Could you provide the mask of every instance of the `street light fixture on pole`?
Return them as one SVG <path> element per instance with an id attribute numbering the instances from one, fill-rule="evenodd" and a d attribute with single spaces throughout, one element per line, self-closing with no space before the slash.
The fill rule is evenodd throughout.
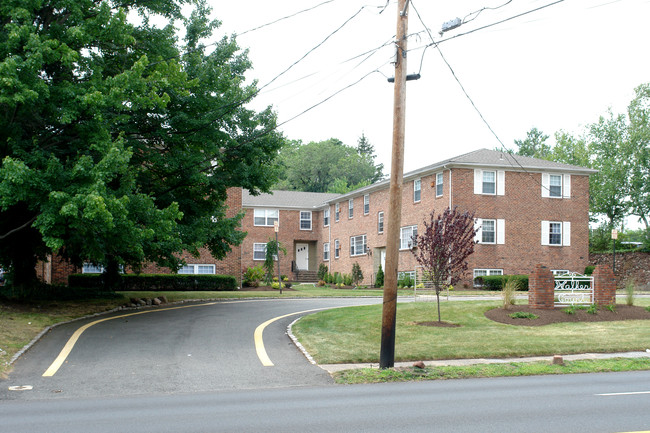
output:
<path id="1" fill-rule="evenodd" d="M 388 217 L 386 245 L 386 264 L 383 297 L 382 327 L 381 338 L 380 368 L 389 368 L 394 366 L 395 350 L 395 331 L 397 296 L 397 282 L 399 251 L 399 234 L 401 219 L 401 208 L 403 177 L 406 87 L 407 71 L 407 52 L 408 10 L 409 0 L 398 0 L 397 32 L 395 66 L 394 103 L 393 135 Z"/>

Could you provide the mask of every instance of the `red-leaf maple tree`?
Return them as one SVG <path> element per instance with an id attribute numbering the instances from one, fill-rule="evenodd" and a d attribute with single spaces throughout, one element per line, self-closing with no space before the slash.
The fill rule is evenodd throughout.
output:
<path id="1" fill-rule="evenodd" d="M 417 248 L 412 251 L 417 261 L 424 269 L 426 277 L 432 281 L 435 288 L 438 304 L 438 321 L 441 322 L 439 294 L 443 286 L 457 283 L 468 268 L 467 258 L 473 253 L 477 229 L 474 225 L 474 213 L 465 212 L 461 213 L 455 206 L 453 209 L 447 208 L 440 214 L 436 216 L 433 210 L 430 215 L 430 222 L 424 221 L 425 230 L 414 239 Z"/>

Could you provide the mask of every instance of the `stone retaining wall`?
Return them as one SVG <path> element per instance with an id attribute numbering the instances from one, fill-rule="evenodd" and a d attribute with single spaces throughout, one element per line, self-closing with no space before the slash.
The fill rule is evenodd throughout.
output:
<path id="1" fill-rule="evenodd" d="M 616 267 L 615 274 L 618 288 L 623 288 L 629 279 L 633 278 L 635 282 L 636 287 L 639 288 L 650 290 L 650 253 L 634 252 L 616 253 Z M 596 266 L 602 264 L 607 264 L 611 267 L 613 263 L 613 258 L 611 253 L 589 254 L 589 261 L 591 265 Z"/>

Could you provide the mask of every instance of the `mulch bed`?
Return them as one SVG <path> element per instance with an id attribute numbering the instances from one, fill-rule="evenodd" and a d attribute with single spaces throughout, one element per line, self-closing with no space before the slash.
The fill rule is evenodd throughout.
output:
<path id="1" fill-rule="evenodd" d="M 526 305 L 515 305 L 506 310 L 502 308 L 497 308 L 489 310 L 484 314 L 487 318 L 497 322 L 513 325 L 534 326 L 541 326 L 555 323 L 570 322 L 595 322 L 612 321 L 635 320 L 650 320 L 650 312 L 643 307 L 622 305 L 616 305 L 614 312 L 604 308 L 599 308 L 596 314 L 590 314 L 586 310 L 576 309 L 574 314 L 568 314 L 564 311 L 566 307 L 547 310 L 537 309 L 533 309 Z M 536 319 L 516 318 L 509 317 L 511 314 L 517 312 L 532 313 L 540 317 Z"/>

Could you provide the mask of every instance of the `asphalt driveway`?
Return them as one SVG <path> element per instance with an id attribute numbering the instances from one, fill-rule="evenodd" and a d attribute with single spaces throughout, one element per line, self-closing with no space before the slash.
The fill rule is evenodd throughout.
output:
<path id="1" fill-rule="evenodd" d="M 55 327 L 17 360 L 8 379 L 1 381 L 0 400 L 68 398 L 131 395 L 149 395 L 324 385 L 332 382 L 329 374 L 309 362 L 286 335 L 287 325 L 309 310 L 376 303 L 381 299 L 296 299 L 292 300 L 248 300 L 182 305 L 156 309 L 120 312 Z M 253 334 L 260 325 L 275 318 L 279 318 L 266 326 L 262 335 L 263 350 L 273 366 L 263 366 Z M 51 367 L 73 335 L 78 338 L 59 366 L 54 371 Z"/>

